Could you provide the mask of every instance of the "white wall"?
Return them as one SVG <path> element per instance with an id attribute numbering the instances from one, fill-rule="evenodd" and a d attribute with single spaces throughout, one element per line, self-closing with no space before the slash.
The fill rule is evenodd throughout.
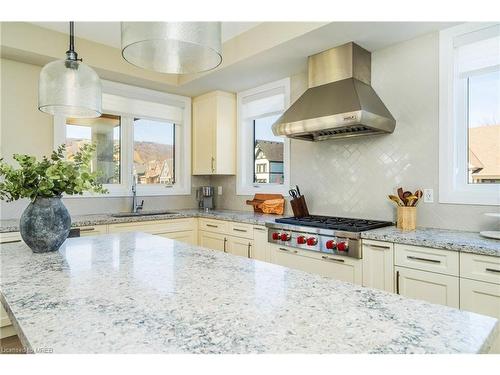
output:
<path id="1" fill-rule="evenodd" d="M 418 226 L 464 229 L 476 231 L 483 228 L 494 228 L 498 224 L 495 219 L 485 217 L 483 213 L 499 211 L 497 207 L 443 204 L 438 204 L 438 33 L 433 33 L 374 52 L 372 56 L 372 84 L 397 121 L 395 132 L 389 135 L 323 141 L 314 143 L 293 140 L 291 147 L 291 185 L 298 184 L 306 197 L 310 212 L 317 214 L 395 220 L 395 207 L 387 200 L 387 195 L 393 193 L 400 186 L 413 191 L 419 188 L 434 188 L 435 203 L 431 204 L 421 203 L 418 208 Z M 223 206 L 230 209 L 251 209 L 243 203 L 247 197 L 234 195 L 234 177 L 218 177 L 211 180 L 213 185 L 222 185 L 224 193 Z M 292 102 L 307 88 L 306 73 L 292 77 Z"/>

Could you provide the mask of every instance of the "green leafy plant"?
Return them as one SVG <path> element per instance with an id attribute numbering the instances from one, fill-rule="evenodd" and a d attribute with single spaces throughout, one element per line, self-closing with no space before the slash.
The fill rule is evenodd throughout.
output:
<path id="1" fill-rule="evenodd" d="M 45 156 L 40 161 L 33 156 L 28 155 L 14 154 L 13 158 L 18 162 L 20 168 L 16 169 L 0 159 L 0 176 L 3 180 L 0 184 L 0 199 L 10 202 L 23 198 L 34 200 L 38 197 L 59 197 L 63 194 L 72 195 L 81 195 L 86 191 L 102 193 L 108 192 L 98 180 L 98 174 L 91 171 L 90 164 L 96 145 L 84 144 L 75 155 L 72 160 L 66 160 L 64 153 L 66 149 L 64 145 L 59 146 L 49 157 Z"/>

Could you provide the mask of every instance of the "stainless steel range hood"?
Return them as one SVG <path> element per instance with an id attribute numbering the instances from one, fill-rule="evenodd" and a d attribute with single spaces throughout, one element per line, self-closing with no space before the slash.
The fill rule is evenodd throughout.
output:
<path id="1" fill-rule="evenodd" d="M 371 53 L 352 42 L 308 57 L 309 89 L 273 124 L 272 128 L 274 135 L 311 141 L 315 141 L 333 138 L 340 138 L 375 134 L 392 133 L 395 127 L 395 120 L 371 86 Z"/>

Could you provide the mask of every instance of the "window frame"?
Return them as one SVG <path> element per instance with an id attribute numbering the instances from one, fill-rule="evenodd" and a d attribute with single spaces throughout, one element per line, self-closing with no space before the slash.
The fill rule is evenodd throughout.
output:
<path id="1" fill-rule="evenodd" d="M 120 157 L 121 161 L 120 169 L 121 179 L 120 184 L 105 184 L 104 187 L 108 189 L 109 194 L 99 194 L 86 192 L 82 195 L 65 196 L 65 198 L 98 197 L 127 197 L 132 196 L 133 142 L 134 141 L 133 132 L 134 118 L 141 118 L 175 123 L 175 153 L 174 157 L 175 181 L 174 185 L 150 184 L 137 184 L 137 196 L 148 196 L 191 195 L 191 98 L 133 86 L 115 82 L 102 80 L 103 89 L 102 100 L 103 113 L 113 114 L 121 117 L 120 135 L 121 139 Z M 66 120 L 64 116 L 54 116 L 54 147 L 66 142 L 66 130 L 65 126 Z M 176 117 L 181 117 L 182 121 L 172 121 Z"/>
<path id="2" fill-rule="evenodd" d="M 490 205 L 500 205 L 500 184 L 469 184 L 467 177 L 468 163 L 467 82 L 464 78 L 461 83 L 455 79 L 455 61 L 453 41 L 459 36 L 497 25 L 499 23 L 468 23 L 449 28 L 441 31 L 439 37 L 439 203 Z"/>
<path id="3" fill-rule="evenodd" d="M 254 135 L 253 121 L 261 117 L 267 117 L 276 114 L 283 113 L 279 111 L 264 112 L 258 115 L 248 119 L 244 119 L 242 115 L 244 102 L 247 97 L 263 95 L 267 92 L 275 92 L 282 89 L 284 95 L 283 112 L 288 108 L 290 104 L 290 77 L 272 82 L 247 90 L 237 93 L 237 156 L 236 195 L 251 195 L 264 192 L 287 195 L 290 184 L 290 138 L 284 138 L 284 153 L 283 158 L 284 180 L 284 184 L 254 183 Z M 264 98 L 264 95 L 259 98 Z"/>

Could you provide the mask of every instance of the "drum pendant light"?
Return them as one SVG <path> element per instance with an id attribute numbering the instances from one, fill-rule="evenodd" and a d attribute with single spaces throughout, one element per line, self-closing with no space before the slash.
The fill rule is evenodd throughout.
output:
<path id="1" fill-rule="evenodd" d="M 182 74 L 203 72 L 213 69 L 222 63 L 221 22 L 121 22 L 121 31 L 122 55 L 126 61 L 139 67 L 163 73 Z"/>
<path id="2" fill-rule="evenodd" d="M 74 23 L 70 21 L 70 28 L 69 49 L 66 53 L 66 59 L 54 61 L 47 64 L 41 69 L 39 80 L 39 86 L 38 107 L 40 111 L 55 115 L 62 115 L 67 117 L 82 118 L 92 118 L 99 117 L 102 112 L 102 93 L 101 82 L 95 71 L 87 65 L 82 63 L 74 49 Z"/>

